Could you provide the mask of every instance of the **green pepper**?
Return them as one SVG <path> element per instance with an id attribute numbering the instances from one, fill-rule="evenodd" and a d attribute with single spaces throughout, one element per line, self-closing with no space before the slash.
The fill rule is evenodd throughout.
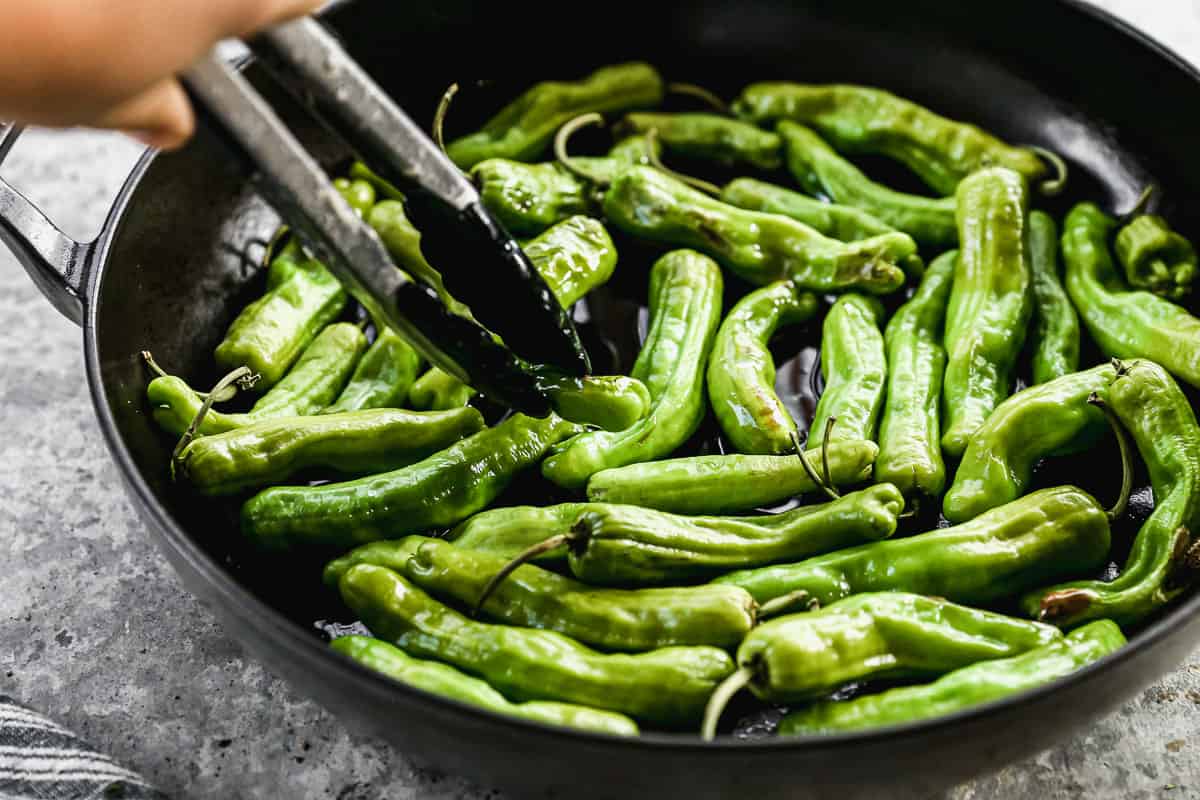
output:
<path id="1" fill-rule="evenodd" d="M 904 284 L 904 273 L 895 264 L 915 254 L 917 245 L 903 233 L 889 233 L 847 244 L 827 237 L 804 224 L 788 217 L 740 209 L 714 199 L 657 170 L 649 167 L 633 167 L 618 174 L 603 198 L 606 218 L 626 233 L 674 246 L 691 247 L 706 253 L 748 283 L 763 285 L 785 279 L 793 280 L 800 288 L 817 291 L 838 291 L 856 289 L 882 295 L 894 291 Z"/>
<path id="2" fill-rule="evenodd" d="M 268 272 L 268 289 L 264 295 L 244 308 L 230 326 L 215 352 L 216 364 L 228 371 L 245 365 L 260 377 L 257 387 L 266 390 L 277 384 L 321 331 L 341 314 L 349 297 L 335 277 L 316 260 L 306 258 L 297 245 L 286 249 L 273 260 Z"/>
<path id="3" fill-rule="evenodd" d="M 1141 360 L 1125 364 L 1108 388 L 1108 403 L 1122 424 L 1129 430 L 1148 469 L 1156 507 L 1139 531 L 1119 576 L 1111 581 L 1076 581 L 1033 593 L 1022 601 L 1027 612 L 1066 627 L 1090 619 L 1109 618 L 1123 626 L 1135 624 L 1180 595 L 1191 582 L 1187 555 L 1200 528 L 1200 428 L 1190 402 L 1166 370 L 1152 362 Z"/>
<path id="4" fill-rule="evenodd" d="M 1078 628 L 1062 639 L 1052 641 L 1013 657 L 985 661 L 960 668 L 929 684 L 898 688 L 845 701 L 822 701 L 783 717 L 778 734 L 785 736 L 853 731 L 940 717 L 1044 685 L 1079 670 L 1124 646 L 1126 641 L 1117 625 L 1106 619 Z"/>
<path id="5" fill-rule="evenodd" d="M 633 506 L 594 504 L 587 506 L 567 532 L 555 537 L 567 545 L 570 570 L 579 579 L 591 585 L 651 585 L 715 575 L 735 568 L 774 563 L 832 551 L 860 542 L 884 539 L 894 534 L 904 503 L 899 491 L 889 484 L 878 484 L 825 504 L 805 506 L 780 514 L 751 517 L 689 517 Z"/>
<path id="6" fill-rule="evenodd" d="M 228 414 L 209 409 L 196 432 L 203 436 L 233 430 L 270 418 L 310 416 L 318 414 L 336 398 L 346 384 L 361 354 L 366 348 L 366 338 L 358 326 L 348 323 L 336 323 L 325 328 L 311 343 L 286 377 L 260 398 L 246 414 Z M 165 430 L 175 436 L 182 436 L 196 417 L 202 405 L 202 398 L 181 379 L 171 375 L 154 379 L 147 388 L 147 397 L 152 407 L 155 421 Z"/>
<path id="7" fill-rule="evenodd" d="M 884 314 L 883 306 L 874 298 L 848 294 L 840 297 L 834 304 L 824 320 L 821 345 L 821 363 L 825 384 L 817 405 L 809 432 L 807 445 L 810 450 L 821 446 L 831 419 L 836 418 L 837 423 L 832 439 L 875 440 L 888 372 L 884 339 L 880 329 Z"/>
<path id="8" fill-rule="evenodd" d="M 696 431 L 704 414 L 704 369 L 720 317 L 723 283 L 720 269 L 713 261 L 693 251 L 679 250 L 663 255 L 651 268 L 649 295 L 650 319 L 648 335 L 630 374 L 648 388 L 652 406 L 642 419 L 622 432 L 592 431 L 576 438 L 542 464 L 543 476 L 566 488 L 583 488 L 590 476 L 604 469 L 665 457 L 682 444 Z"/>
<path id="9" fill-rule="evenodd" d="M 1200 320 L 1175 304 L 1144 291 L 1129 291 L 1119 275 L 1108 248 L 1108 239 L 1117 223 L 1092 203 L 1080 203 L 1066 217 L 1062 238 L 1067 289 L 1089 332 L 1105 355 L 1122 359 L 1145 358 L 1159 363 L 1177 377 L 1196 387 L 1200 386 Z"/>
<path id="10" fill-rule="evenodd" d="M 448 308 L 461 316 L 471 317 L 470 309 L 452 297 L 444 287 L 440 273 L 428 263 L 421 250 L 421 234 L 408 218 L 403 202 L 396 200 L 385 200 L 376 204 L 365 217 L 366 221 L 377 234 L 394 262 L 402 270 L 435 290 Z"/>
<path id="11" fill-rule="evenodd" d="M 267 489 L 251 498 L 241 509 L 242 529 L 249 538 L 264 548 L 283 548 L 304 544 L 322 544 L 341 547 L 453 525 L 487 506 L 506 488 L 518 472 L 537 463 L 550 446 L 578 432 L 579 428 L 551 414 L 543 420 L 516 414 L 498 425 L 475 434 L 411 466 L 352 481 L 314 486 L 284 486 Z"/>
<path id="12" fill-rule="evenodd" d="M 523 553 L 529 548 L 542 542 L 554 532 L 568 529 L 587 505 L 583 503 L 566 503 L 547 507 L 522 506 L 493 509 L 474 515 L 447 533 L 445 538 L 464 548 L 513 558 Z M 566 545 L 540 553 L 530 559 L 535 562 L 548 563 L 566 560 Z"/>
<path id="13" fill-rule="evenodd" d="M 1080 338 L 1079 318 L 1059 278 L 1057 264 L 1058 236 L 1053 218 L 1041 211 L 1032 211 L 1029 218 L 1029 243 L 1031 274 L 1036 323 L 1033 335 L 1032 375 L 1034 384 L 1044 383 L 1077 371 L 1079 362 Z"/>
<path id="14" fill-rule="evenodd" d="M 778 454 L 792 451 L 795 447 L 796 423 L 775 392 L 775 364 L 767 346 L 778 327 L 802 323 L 815 315 L 818 305 L 814 295 L 800 292 L 791 281 L 780 281 L 748 294 L 730 311 L 718 331 L 708 364 L 707 381 L 709 400 L 721 429 L 739 452 L 754 454 Z"/>
<path id="15" fill-rule="evenodd" d="M 474 409 L 434 412 L 416 412 L 394 409 L 376 409 L 317 416 L 270 419 L 223 433 L 195 439 L 181 452 L 177 467 L 195 489 L 210 495 L 234 494 L 246 489 L 279 483 L 308 468 L 325 468 L 348 474 L 368 474 L 400 468 L 421 460 L 484 428 L 483 417 Z"/>
<path id="16" fill-rule="evenodd" d="M 355 161 L 348 171 L 349 178 L 355 181 L 364 181 L 372 186 L 376 193 L 376 199 L 404 201 L 404 195 L 394 185 L 380 177 L 361 161 Z"/>
<path id="17" fill-rule="evenodd" d="M 548 396 L 555 412 L 565 419 L 576 423 L 594 426 L 606 431 L 623 431 L 642 419 L 653 404 L 649 391 L 641 381 L 627 376 L 588 376 L 581 378 L 570 376 L 561 376 L 542 380 L 538 383 Z"/>
<path id="18" fill-rule="evenodd" d="M 662 102 L 664 91 L 663 81 L 655 69 L 646 63 L 632 62 L 601 68 L 577 82 L 541 82 L 528 89 L 494 116 L 477 132 L 450 142 L 446 153 L 461 169 L 468 170 L 483 160 L 497 157 L 521 161 L 533 160 L 539 156 L 561 126 L 576 116 L 591 112 L 609 113 L 657 106 Z"/>
<path id="19" fill-rule="evenodd" d="M 424 373 L 413 383 L 408 395 L 408 405 L 417 410 L 444 410 L 466 406 L 476 393 L 474 389 L 453 376 L 436 367 L 432 367 Z"/>
<path id="20" fill-rule="evenodd" d="M 906 592 L 882 592 L 856 595 L 814 612 L 787 615 L 766 622 L 750 632 L 737 650 L 738 671 L 720 689 L 706 715 L 705 736 L 711 739 L 727 698 L 745 685 L 763 701 L 788 703 L 823 695 L 854 681 L 938 676 L 981 662 L 1010 658 L 1062 640 L 1062 633 L 1052 627 Z"/>
<path id="21" fill-rule="evenodd" d="M 668 151 L 687 157 L 714 161 L 728 165 L 746 165 L 763 170 L 776 170 L 782 165 L 782 145 L 778 135 L 737 119 L 710 113 L 654 113 L 641 112 L 627 114 L 617 128 L 623 133 L 644 135 L 653 130 Z"/>
<path id="22" fill-rule="evenodd" d="M 372 183 L 363 179 L 338 178 L 333 181 L 333 185 L 360 217 L 365 217 L 376 203 L 376 190 Z"/>
<path id="23" fill-rule="evenodd" d="M 946 471 L 940 444 L 940 396 L 946 356 L 942 343 L 943 320 L 956 266 L 957 252 L 951 251 L 934 260 L 911 299 L 896 312 L 885 330 L 886 359 L 888 371 L 886 392 L 879 437 L 880 451 L 875 464 L 875 480 L 895 484 L 906 496 L 921 495 L 933 498 L 939 497 L 945 485 Z"/>
<path id="24" fill-rule="evenodd" d="M 1128 282 L 1134 288 L 1143 289 L 1175 301 L 1181 300 L 1190 294 L 1197 277 L 1197 254 L 1191 242 L 1171 229 L 1166 220 L 1160 216 L 1142 215 L 1134 218 L 1119 231 L 1115 240 L 1116 254 L 1125 271 Z"/>
<path id="25" fill-rule="evenodd" d="M 1112 365 L 1105 364 L 1086 371 L 1072 374 L 1020 391 L 1001 404 L 970 439 L 952 485 L 944 500 L 943 513 L 950 522 L 964 522 L 984 512 L 1013 501 L 1024 493 L 1031 484 L 1034 466 L 1044 457 L 1080 451 L 1096 442 L 1106 429 L 1104 415 L 1088 401 L 1094 393 L 1105 395 L 1117 372 Z"/>
<path id="26" fill-rule="evenodd" d="M 971 437 L 994 410 L 1011 392 L 1014 368 L 1025 337 L 1031 313 L 1027 186 L 1020 174 L 1002 167 L 978 171 L 961 182 L 957 195 L 960 250 L 948 307 L 944 341 L 948 356 L 943 386 L 943 408 L 945 419 L 942 448 L 950 457 L 961 458 Z"/>
<path id="27" fill-rule="evenodd" d="M 1107 514 L 1090 495 L 1075 487 L 1059 487 L 1038 491 L 983 514 L 966 523 L 910 537 L 867 544 L 796 563 L 735 572 L 713 582 L 744 587 L 761 603 L 801 589 L 825 605 L 857 593 L 897 590 L 940 596 L 959 603 L 984 604 L 1020 593 L 1056 578 L 1086 573 L 1103 565 L 1109 551 L 1110 532 Z"/>
<path id="28" fill-rule="evenodd" d="M 639 733 L 636 723 L 624 715 L 573 704 L 539 701 L 512 703 L 483 680 L 469 676 L 446 664 L 412 658 L 395 646 L 380 640 L 362 636 L 343 636 L 330 643 L 333 649 L 371 669 L 406 685 L 493 712 L 546 724 L 575 728 L 620 736 L 633 736 Z"/>
<path id="29" fill-rule="evenodd" d="M 338 583 L 344 601 L 377 637 L 391 642 L 413 656 L 443 661 L 480 677 L 513 700 L 556 700 L 619 712 L 638 719 L 668 727 L 679 727 L 697 723 L 711 691 L 734 670 L 732 660 L 722 649 L 706 646 L 670 647 L 639 654 L 602 654 L 556 632 L 476 622 L 437 602 L 393 570 L 361 563 L 347 571 Z"/>
<path id="30" fill-rule="evenodd" d="M 422 360 L 414 349 L 389 327 L 379 325 L 375 341 L 359 361 L 349 381 L 335 402 L 323 412 L 327 414 L 378 408 L 397 408 L 403 406 L 417 375 Z"/>
<path id="31" fill-rule="evenodd" d="M 732 105 L 737 115 L 761 125 L 788 119 L 814 128 L 840 151 L 853 154 L 878 154 L 888 156 L 906 165 L 940 195 L 953 195 L 960 181 L 974 171 L 989 166 L 1004 166 L 1019 172 L 1031 183 L 1046 176 L 1047 169 L 1033 149 L 1010 146 L 974 125 L 947 119 L 917 104 L 880 89 L 853 85 L 812 85 L 776 82 L 749 85 Z"/>
<path id="32" fill-rule="evenodd" d="M 776 127 L 783 140 L 788 171 L 807 193 L 825 195 L 834 202 L 862 209 L 890 226 L 909 235 L 920 244 L 934 246 L 954 246 L 957 240 L 955 221 L 955 199 L 951 197 L 937 199 L 900 192 L 872 180 L 854 165 L 834 151 L 831 147 L 811 130 L 793 122 L 783 121 Z"/>
<path id="33" fill-rule="evenodd" d="M 591 291 L 609 282 L 617 263 L 617 252 L 611 238 L 602 224 L 596 220 L 583 216 L 574 216 L 557 223 L 528 243 L 522 248 L 563 308 L 569 308 Z"/>
<path id="34" fill-rule="evenodd" d="M 488 159 L 474 166 L 471 175 L 480 193 L 483 203 L 513 235 L 537 235 L 559 222 L 576 215 L 600 213 L 600 199 L 591 182 L 578 177 L 558 163 L 529 164 L 503 159 Z M 588 174 L 600 180 L 611 181 L 620 170 L 632 165 L 649 165 L 660 148 L 654 148 L 643 136 L 622 140 L 604 157 L 576 157 L 571 160 Z"/>
<path id="35" fill-rule="evenodd" d="M 681 514 L 731 514 L 769 506 L 820 489 L 795 455 L 711 455 L 670 459 L 603 470 L 590 477 L 587 487 L 589 501 L 633 505 Z M 878 450 L 875 442 L 839 440 L 830 444 L 826 452 L 832 485 L 838 486 L 858 484 L 870 478 Z"/>
<path id="36" fill-rule="evenodd" d="M 478 608 L 485 616 L 510 625 L 556 631 L 587 645 L 610 651 L 644 651 L 670 646 L 707 645 L 728 648 L 736 646 L 757 621 L 757 606 L 746 592 L 736 587 L 703 586 L 656 588 L 632 590 L 595 588 L 535 566 L 525 565 L 515 570 Z M 365 563 L 390 568 L 439 600 L 469 608 L 477 607 L 491 576 L 501 572 L 508 560 L 502 556 L 470 549 L 437 539 L 409 537 L 402 540 L 367 544 L 328 564 L 323 575 L 327 584 L 336 585 L 343 574 L 356 564 Z"/>

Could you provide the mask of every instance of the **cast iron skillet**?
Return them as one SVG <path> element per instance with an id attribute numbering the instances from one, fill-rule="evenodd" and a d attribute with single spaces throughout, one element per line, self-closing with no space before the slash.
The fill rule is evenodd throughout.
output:
<path id="1" fill-rule="evenodd" d="M 310 625 L 322 611 L 311 566 L 274 565 L 275 580 L 242 552 L 225 510 L 196 502 L 167 483 L 167 448 L 144 407 L 145 374 L 137 352 L 149 346 L 168 368 L 202 385 L 212 379 L 211 351 L 234 314 L 261 289 L 250 263 L 278 218 L 256 198 L 247 178 L 210 131 L 203 130 L 184 152 L 141 160 L 94 243 L 73 243 L 0 180 L 0 233 L 56 307 L 83 326 L 87 372 L 100 425 L 136 506 L 190 589 L 214 610 L 234 635 L 275 671 L 350 721 L 372 728 L 424 763 L 523 794 L 551 796 L 734 796 L 926 794 L 1061 741 L 1178 664 L 1200 635 L 1200 596 L 1193 595 L 1138 632 L 1127 648 L 1055 685 L 943 719 L 853 735 L 783 740 L 727 737 L 707 745 L 694 736 L 655 734 L 626 741 L 507 719 L 409 689 L 367 672 L 329 651 Z M 364 63 L 414 115 L 431 112 L 437 96 L 451 80 L 487 76 L 513 79 L 504 93 L 463 102 L 450 126 L 460 130 L 515 86 L 538 78 L 579 76 L 597 65 L 634 57 L 651 60 L 673 79 L 703 83 L 730 96 L 747 81 L 780 78 L 877 84 L 996 131 L 1009 140 L 1045 145 L 1069 157 L 1074 171 L 1071 200 L 1088 195 L 1116 210 L 1128 206 L 1151 177 L 1160 183 L 1173 222 L 1192 237 L 1199 233 L 1200 155 L 1189 132 L 1200 129 L 1200 74 L 1152 41 L 1081 3 L 1028 0 L 976 4 L 950 0 L 895 0 L 626 2 L 573 6 L 444 0 L 435 4 L 365 2 L 340 9 L 332 21 Z M 339 162 L 347 153 L 290 109 L 302 138 L 328 164 Z M 627 312 L 599 322 L 618 341 L 632 329 Z M 638 285 L 646 265 L 623 251 L 622 267 Z"/>

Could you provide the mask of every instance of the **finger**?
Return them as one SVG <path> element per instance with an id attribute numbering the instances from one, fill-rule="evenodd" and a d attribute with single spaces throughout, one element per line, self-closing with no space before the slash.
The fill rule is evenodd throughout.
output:
<path id="1" fill-rule="evenodd" d="M 256 2 L 244 2 L 244 0 L 222 0 L 226 7 L 220 33 L 221 37 L 240 37 L 248 35 L 271 25 L 313 12 L 323 4 L 323 0 L 260 0 Z"/>
<path id="2" fill-rule="evenodd" d="M 103 113 L 93 124 L 99 127 L 123 130 L 149 145 L 162 149 L 174 149 L 185 143 L 191 136 L 195 126 L 194 112 L 184 90 L 175 79 L 165 79 L 155 84 L 149 89 Z"/>

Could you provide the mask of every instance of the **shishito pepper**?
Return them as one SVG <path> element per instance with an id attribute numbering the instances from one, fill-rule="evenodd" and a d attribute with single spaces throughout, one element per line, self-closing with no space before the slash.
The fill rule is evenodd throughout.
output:
<path id="1" fill-rule="evenodd" d="M 1109 363 L 1089 370 L 1072 374 L 1023 390 L 1004 401 L 971 438 L 943 504 L 943 513 L 950 522 L 964 522 L 984 512 L 1015 500 L 1029 487 L 1036 464 L 1045 457 L 1079 451 L 1096 442 L 1105 430 L 1104 415 L 1088 399 L 1094 394 L 1105 394 L 1116 375 L 1116 368 Z"/>
<path id="2" fill-rule="evenodd" d="M 918 592 L 970 604 L 982 604 L 1019 594 L 1056 577 L 1076 575 L 1102 567 L 1109 551 L 1110 532 L 1107 514 L 1090 495 L 1075 487 L 1060 487 L 1038 491 L 983 514 L 966 523 L 905 538 L 872 543 L 791 564 L 734 572 L 713 582 L 743 586 L 761 603 L 798 590 L 806 590 L 816 601 L 827 604 L 857 593 L 894 590 Z"/>
<path id="3" fill-rule="evenodd" d="M 1032 364 L 1033 382 L 1038 385 L 1077 371 L 1079 362 L 1080 340 L 1079 318 L 1059 278 L 1057 264 L 1058 239 L 1056 226 L 1052 217 L 1041 211 L 1031 211 L 1029 219 L 1029 250 L 1036 323 L 1033 333 Z"/>
<path id="4" fill-rule="evenodd" d="M 618 174 L 604 196 L 605 218 L 626 233 L 670 245 L 694 248 L 708 255 L 748 283 L 763 285 L 788 278 L 804 289 L 819 291 L 841 291 L 854 289 L 877 294 L 891 293 L 904 284 L 904 273 L 896 264 L 916 253 L 916 245 L 908 235 L 896 232 L 848 243 L 834 240 L 791 218 L 741 209 L 716 200 L 651 167 L 633 167 Z"/>
<path id="5" fill-rule="evenodd" d="M 600 68 L 577 82 L 541 82 L 528 89 L 489 120 L 479 131 L 449 142 L 446 153 L 461 169 L 468 170 L 485 159 L 503 158 L 528 162 L 540 156 L 559 128 L 574 117 L 591 112 L 609 113 L 641 108 L 653 108 L 661 103 L 665 91 L 662 79 L 653 67 L 640 61 Z"/>
<path id="6" fill-rule="evenodd" d="M 644 418 L 621 432 L 595 431 L 578 436 L 542 464 L 543 476 L 566 488 L 582 488 L 592 475 L 604 469 L 665 457 L 688 439 L 698 427 L 704 414 L 704 370 L 720 317 L 723 283 L 720 269 L 712 260 L 691 250 L 672 251 L 657 260 L 651 270 L 649 294 L 650 319 L 648 335 L 630 374 L 648 388 L 652 404 Z"/>
<path id="7" fill-rule="evenodd" d="M 958 185 L 957 202 L 960 250 L 948 307 L 944 340 L 948 358 L 943 385 L 944 432 L 941 446 L 951 457 L 961 457 L 970 438 L 1011 391 L 1016 360 L 1021 349 L 1032 310 L 1030 291 L 1030 256 L 1028 246 L 1028 190 L 1020 174 L 1004 168 L 989 168 L 972 174 Z"/>
<path id="8" fill-rule="evenodd" d="M 710 455 L 687 457 L 631 465 L 600 471 L 588 480 L 587 492 L 590 501 L 633 505 L 681 514 L 732 514 L 770 506 L 800 495 L 821 489 L 795 455 Z M 830 443 L 826 451 L 830 482 L 835 486 L 854 485 L 870 479 L 878 449 L 874 442 L 839 440 Z"/>
<path id="9" fill-rule="evenodd" d="M 1200 528 L 1200 428 L 1189 400 L 1165 369 L 1152 362 L 1140 360 L 1127 363 L 1108 387 L 1107 398 L 1114 413 L 1131 434 L 1149 470 L 1156 508 L 1138 532 L 1120 575 L 1112 581 L 1076 581 L 1036 592 L 1023 599 L 1025 610 L 1045 620 L 1068 626 L 1090 619 L 1109 618 L 1122 625 L 1135 624 L 1182 593 L 1191 584 L 1195 571 L 1193 543 Z"/>
<path id="10" fill-rule="evenodd" d="M 389 327 L 379 326 L 375 340 L 359 360 L 349 381 L 335 402 L 322 413 L 330 414 L 380 408 L 399 408 L 405 403 L 421 363 L 421 358 L 414 349 Z"/>
<path id="11" fill-rule="evenodd" d="M 610 710 L 670 728 L 698 723 L 711 691 L 734 670 L 731 658 L 721 649 L 707 646 L 671 647 L 635 654 L 602 654 L 556 632 L 476 622 L 437 602 L 393 570 L 361 563 L 348 570 L 338 583 L 343 599 L 377 637 L 393 643 L 413 656 L 439 660 L 479 676 L 513 700 L 554 700 Z"/>
<path id="12" fill-rule="evenodd" d="M 929 684 L 897 688 L 844 701 L 822 701 L 785 716 L 780 724 L 779 734 L 785 736 L 845 732 L 939 717 L 1040 686 L 1075 672 L 1124 646 L 1126 641 L 1117 625 L 1107 620 L 1100 620 L 1078 628 L 1062 639 L 1052 641 L 1018 655 L 969 665 L 949 673 Z"/>
<path id="13" fill-rule="evenodd" d="M 279 486 L 262 491 L 244 504 L 241 515 L 243 532 L 258 545 L 267 548 L 285 548 L 302 545 L 326 545 L 342 547 L 452 525 L 483 509 L 506 488 L 518 472 L 537 463 L 551 446 L 581 430 L 552 414 L 541 420 L 517 414 L 498 425 L 475 434 L 411 466 L 357 480 L 316 486 Z"/>
<path id="14" fill-rule="evenodd" d="M 1130 285 L 1178 302 L 1190 294 L 1198 275 L 1197 254 L 1192 244 L 1186 238 L 1172 230 L 1164 217 L 1153 215 L 1142 215 L 1134 218 L 1119 231 L 1115 240 L 1115 250 Z"/>
<path id="15" fill-rule="evenodd" d="M 178 456 L 176 471 L 201 493 L 218 495 L 233 494 L 246 489 L 280 483 L 304 469 L 324 468 L 351 475 L 384 472 L 415 463 L 484 428 L 483 416 L 473 408 L 436 412 L 415 412 L 396 409 L 377 409 L 307 417 L 285 417 L 266 420 L 223 433 L 194 439 Z"/>
<path id="16" fill-rule="evenodd" d="M 836 417 L 836 428 L 832 433 L 833 439 L 874 440 L 888 375 L 884 339 L 880 329 L 885 311 L 877 299 L 851 294 L 840 296 L 824 319 L 821 346 L 821 363 L 825 384 L 814 414 L 807 445 L 810 450 L 819 448 L 825 439 L 829 421 Z"/>
<path id="17" fill-rule="evenodd" d="M 551 506 L 520 506 L 491 509 L 472 516 L 448 532 L 445 538 L 456 543 L 460 547 L 503 556 L 510 559 L 516 557 L 556 532 L 567 530 L 587 504 L 581 503 L 565 503 Z M 540 553 L 528 560 L 536 562 L 552 562 L 566 560 L 566 545 L 559 548 Z"/>
<path id="18" fill-rule="evenodd" d="M 747 86 L 733 105 L 736 115 L 766 126 L 785 119 L 811 126 L 838 149 L 851 154 L 884 154 L 906 165 L 941 196 L 953 195 L 960 181 L 974 171 L 989 166 L 1004 166 L 1021 174 L 1031 183 L 1047 177 L 1047 168 L 1033 148 L 1013 147 L 974 125 L 945 118 L 913 102 L 878 88 L 846 84 L 818 85 L 766 81 Z M 1061 189 L 1061 183 L 1042 190 L 1049 192 Z"/>
<path id="19" fill-rule="evenodd" d="M 446 410 L 466 406 L 475 395 L 475 390 L 457 378 L 436 367 L 432 367 L 415 380 L 408 393 L 408 404 L 415 410 Z"/>
<path id="20" fill-rule="evenodd" d="M 623 133 L 644 135 L 653 131 L 657 140 L 662 142 L 666 150 L 683 156 L 714 161 L 730 165 L 746 165 L 763 170 L 773 170 L 782 166 L 782 144 L 778 135 L 737 119 L 712 113 L 665 113 L 637 112 L 625 116 L 617 129 Z"/>
<path id="21" fill-rule="evenodd" d="M 317 415 L 336 398 L 346 384 L 361 354 L 366 348 L 366 338 L 358 326 L 348 323 L 338 323 L 326 327 L 311 343 L 286 377 L 260 398 L 247 413 L 228 414 L 209 409 L 196 431 L 200 435 L 221 433 L 272 418 Z M 152 407 L 155 421 L 166 431 L 176 436 L 182 436 L 195 419 L 203 404 L 202 398 L 179 377 L 161 376 L 152 381 L 147 388 L 147 398 Z"/>
<path id="22" fill-rule="evenodd" d="M 333 649 L 371 669 L 406 685 L 497 713 L 551 725 L 557 725 L 622 736 L 633 736 L 639 733 L 636 723 L 624 715 L 573 704 L 543 701 L 512 703 L 485 681 L 469 676 L 446 664 L 413 658 L 392 644 L 366 636 L 345 636 L 330 642 Z"/>
<path id="23" fill-rule="evenodd" d="M 532 565 L 520 566 L 478 607 L 490 577 L 501 571 L 509 560 L 500 555 L 475 550 L 438 539 L 413 536 L 401 540 L 369 543 L 330 563 L 324 571 L 325 583 L 336 586 L 342 575 L 356 564 L 365 563 L 390 568 L 438 599 L 464 608 L 475 608 L 491 619 L 516 626 L 557 631 L 582 643 L 606 650 L 639 652 L 670 646 L 703 645 L 734 647 L 756 623 L 759 608 L 745 591 L 734 587 L 700 586 L 655 588 L 632 590 L 596 588 Z"/>
<path id="24" fill-rule="evenodd" d="M 1062 237 L 1062 252 L 1066 268 L 1067 289 L 1091 336 L 1106 355 L 1122 359 L 1145 358 L 1156 362 L 1192 386 L 1200 387 L 1200 320 L 1176 304 L 1144 291 L 1129 291 L 1118 273 L 1108 246 L 1108 240 L 1117 223 L 1092 203 L 1080 203 L 1073 208 L 1065 220 Z"/>
<path id="25" fill-rule="evenodd" d="M 753 454 L 777 454 L 793 451 L 797 424 L 775 392 L 775 365 L 768 347 L 769 340 L 780 326 L 799 324 L 813 316 L 819 306 L 814 295 L 800 292 L 790 281 L 780 281 L 748 294 L 729 312 L 718 331 L 709 360 L 707 375 L 708 396 L 714 413 L 722 430 L 739 452 Z"/>
<path id="26" fill-rule="evenodd" d="M 937 676 L 984 661 L 1014 657 L 1063 639 L 1060 631 L 1049 626 L 955 604 L 942 599 L 901 592 L 859 594 L 813 612 L 787 615 L 767 622 L 751 631 L 737 650 L 738 669 L 715 694 L 706 715 L 704 736 L 712 739 L 721 712 L 730 695 L 747 686 L 758 698 L 774 702 L 793 702 L 821 695 L 853 681 Z"/>
<path id="27" fill-rule="evenodd" d="M 937 199 L 900 192 L 872 180 L 854 165 L 837 153 L 810 129 L 796 123 L 784 121 L 779 124 L 777 129 L 784 142 L 787 167 L 800 186 L 809 193 L 824 195 L 834 202 L 859 208 L 898 230 L 906 233 L 922 245 L 939 246 L 953 246 L 957 240 L 955 221 L 955 199 L 951 197 Z"/>
<path id="28" fill-rule="evenodd" d="M 946 355 L 942 343 L 942 326 L 958 253 L 952 250 L 934 260 L 911 299 L 896 312 L 885 330 L 887 384 L 879 436 L 880 451 L 875 464 L 875 480 L 893 483 L 907 496 L 938 497 L 944 488 L 946 471 L 940 444 L 940 398 Z"/>

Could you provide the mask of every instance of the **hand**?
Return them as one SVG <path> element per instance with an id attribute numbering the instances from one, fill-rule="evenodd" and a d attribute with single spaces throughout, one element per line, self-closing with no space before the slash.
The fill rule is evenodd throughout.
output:
<path id="1" fill-rule="evenodd" d="M 194 114 L 176 75 L 223 38 L 245 36 L 261 28 L 309 12 L 321 4 L 320 0 L 34 0 L 27 2 L 0 0 L 0 118 L 53 126 L 82 125 L 123 130 L 154 147 L 169 148 L 181 146 L 194 130 Z"/>

